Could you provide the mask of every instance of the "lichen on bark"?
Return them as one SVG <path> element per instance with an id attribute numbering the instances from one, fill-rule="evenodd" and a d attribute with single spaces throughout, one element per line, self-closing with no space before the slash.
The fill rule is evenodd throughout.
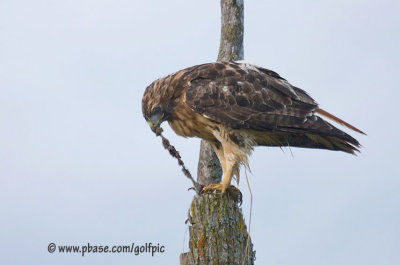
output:
<path id="1" fill-rule="evenodd" d="M 189 244 L 190 252 L 188 258 L 188 264 L 216 264 L 220 265 L 237 264 L 245 264 L 247 265 L 254 264 L 255 254 L 253 250 L 253 244 L 248 239 L 247 228 L 240 208 L 230 199 L 226 195 L 212 194 L 197 196 L 193 199 L 190 210 L 192 224 L 189 228 L 190 235 Z"/>

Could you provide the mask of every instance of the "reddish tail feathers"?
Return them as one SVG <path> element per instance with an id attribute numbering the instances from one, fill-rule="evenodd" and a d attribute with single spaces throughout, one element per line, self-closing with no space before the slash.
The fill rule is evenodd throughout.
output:
<path id="1" fill-rule="evenodd" d="M 366 135 L 365 133 L 352 125 L 331 114 L 326 111 L 322 109 L 316 109 L 315 112 L 338 123 L 342 125 L 359 133 Z"/>

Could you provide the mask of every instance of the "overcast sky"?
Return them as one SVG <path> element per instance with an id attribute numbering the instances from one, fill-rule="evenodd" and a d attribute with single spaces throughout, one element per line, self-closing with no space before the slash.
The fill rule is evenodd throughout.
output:
<path id="1" fill-rule="evenodd" d="M 219 1 L 187 1 L 77 0 L 61 1 L 39 0 L 0 0 L 0 264 L 178 264 L 180 253 L 187 250 L 188 240 L 187 227 L 184 223 L 193 193 L 186 190 L 191 184 L 181 173 L 177 164 L 162 147 L 159 139 L 151 132 L 141 114 L 141 98 L 146 86 L 157 78 L 186 67 L 216 60 L 219 43 L 220 23 Z M 257 148 L 250 160 L 252 173 L 249 177 L 254 196 L 251 231 L 258 264 L 307 265 L 368 264 L 400 264 L 400 219 L 399 120 L 400 32 L 399 1 L 336 0 L 322 1 L 245 1 L 245 60 L 276 71 L 293 84 L 309 92 L 321 107 L 365 131 L 368 137 L 351 133 L 363 144 L 362 153 L 356 157 L 343 153 L 317 150 Z M 165 253 L 133 255 L 129 254 L 48 254 L 47 247 L 52 241 L 57 245 L 123 245 L 151 243 L 165 245 Z M 165 123 L 165 135 L 179 151 L 192 173 L 196 172 L 199 140 L 178 138 Z M 247 221 L 251 202 L 244 180 L 238 187 L 244 192 L 243 210 Z"/>

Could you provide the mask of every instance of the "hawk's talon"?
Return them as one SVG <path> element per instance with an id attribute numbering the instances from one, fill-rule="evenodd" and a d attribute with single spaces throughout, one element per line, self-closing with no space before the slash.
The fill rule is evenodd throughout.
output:
<path id="1" fill-rule="evenodd" d="M 211 184 L 207 186 L 205 186 L 202 190 L 202 194 L 217 194 L 215 193 L 222 194 L 227 194 L 228 198 L 230 198 L 235 202 L 239 204 L 239 207 L 242 203 L 242 194 L 240 190 L 234 186 L 232 185 L 225 187 L 220 183 L 216 184 Z"/>
<path id="2" fill-rule="evenodd" d="M 215 184 L 211 184 L 203 188 L 202 193 L 207 194 L 213 194 L 217 193 L 224 194 L 227 188 L 226 186 L 221 184 L 222 183 L 219 183 Z"/>

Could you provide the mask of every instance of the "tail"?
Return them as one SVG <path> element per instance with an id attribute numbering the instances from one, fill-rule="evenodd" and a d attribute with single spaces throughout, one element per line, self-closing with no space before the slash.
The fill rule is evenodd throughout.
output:
<path id="1" fill-rule="evenodd" d="M 337 128 L 317 115 L 296 126 L 286 127 L 278 127 L 280 132 L 259 132 L 256 136 L 256 140 L 257 144 L 265 146 L 290 146 L 307 148 L 328 149 L 328 150 L 343 151 L 352 154 L 359 152 L 360 144 L 355 138 Z M 365 133 L 352 125 L 321 109 L 316 109 L 315 113 L 330 119 L 352 130 L 365 135 Z"/>
<path id="2" fill-rule="evenodd" d="M 318 109 L 314 112 L 317 113 L 338 123 L 352 130 L 362 134 L 366 135 L 365 133 L 352 125 L 335 116 L 328 112 L 322 109 Z"/>
<path id="3" fill-rule="evenodd" d="M 361 146 L 357 140 L 346 134 L 346 137 L 338 136 L 340 137 L 334 137 L 314 135 L 312 136 L 308 135 L 314 142 L 325 145 L 325 146 L 329 146 L 327 149 L 335 150 L 333 149 L 344 151 L 350 153 L 355 154 L 355 151 L 359 152 L 358 148 Z M 363 131 L 337 117 L 326 111 L 322 109 L 316 109 L 315 113 L 319 114 L 340 124 L 358 133 L 366 135 Z M 325 144 L 329 141 L 329 145 Z"/>

